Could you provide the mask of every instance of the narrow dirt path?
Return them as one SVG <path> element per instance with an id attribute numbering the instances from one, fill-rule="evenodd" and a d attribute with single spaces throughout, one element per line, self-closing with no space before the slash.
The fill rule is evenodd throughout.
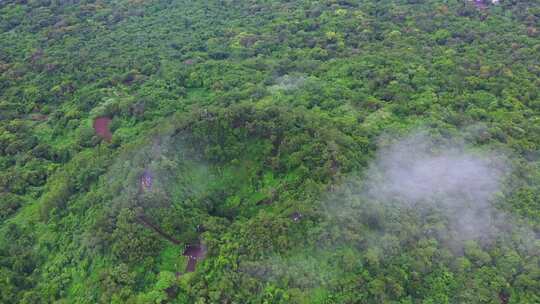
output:
<path id="1" fill-rule="evenodd" d="M 140 223 L 142 224 L 146 227 L 152 230 L 158 234 L 162 237 L 173 243 L 177 245 L 181 243 L 180 241 L 174 238 L 165 232 L 159 227 L 151 222 L 147 217 L 143 215 L 140 215 L 137 217 Z"/>
<path id="2" fill-rule="evenodd" d="M 96 133 L 99 136 L 109 142 L 112 140 L 112 134 L 109 129 L 109 125 L 111 121 L 111 119 L 107 117 L 99 117 L 94 120 L 93 127 Z"/>
<path id="3" fill-rule="evenodd" d="M 188 257 L 188 262 L 186 266 L 186 272 L 191 272 L 195 271 L 197 261 L 203 259 L 205 256 L 205 251 L 206 251 L 204 246 L 200 244 L 194 244 L 192 245 L 187 245 L 183 253 L 184 256 Z"/>

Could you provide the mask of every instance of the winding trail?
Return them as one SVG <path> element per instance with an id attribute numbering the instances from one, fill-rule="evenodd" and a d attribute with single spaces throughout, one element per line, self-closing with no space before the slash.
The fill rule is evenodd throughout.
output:
<path id="1" fill-rule="evenodd" d="M 159 227 L 151 222 L 147 217 L 143 215 L 139 215 L 137 218 L 140 222 L 142 224 L 146 227 L 152 230 L 158 234 L 162 237 L 173 243 L 177 245 L 181 243 L 180 241 L 174 238 L 165 232 Z"/>

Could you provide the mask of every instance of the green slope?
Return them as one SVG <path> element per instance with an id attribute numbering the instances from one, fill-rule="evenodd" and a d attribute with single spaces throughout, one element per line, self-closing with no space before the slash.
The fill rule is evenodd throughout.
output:
<path id="1" fill-rule="evenodd" d="M 329 0 L 321 1 L 54 0 L 0 1 L 0 303 L 540 303 L 540 292 L 540 4 L 536 1 L 505 1 L 482 8 L 468 1 L 411 1 Z M 440 210 L 393 209 L 394 200 L 373 200 L 360 189 L 377 178 L 372 170 L 386 145 L 420 131 L 439 145 L 431 153 L 443 153 L 447 143 L 462 142 L 467 153 L 484 156 L 496 151 L 505 155 L 505 166 L 511 169 L 493 195 L 493 211 L 504 215 L 506 223 L 496 221 L 496 234 L 488 240 L 470 239 L 456 243 L 448 236 L 459 232 Z M 194 272 L 186 272 L 185 245 L 201 243 L 206 255 L 198 261 Z M 99 138 L 92 126 L 96 117 L 110 117 L 111 142 Z M 152 178 L 150 184 L 141 183 L 146 174 Z"/>

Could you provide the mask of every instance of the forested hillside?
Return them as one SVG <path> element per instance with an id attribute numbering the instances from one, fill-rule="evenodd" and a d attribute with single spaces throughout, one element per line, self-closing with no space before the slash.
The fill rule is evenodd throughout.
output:
<path id="1" fill-rule="evenodd" d="M 536 0 L 467 1 L 367 0 L 0 0 L 0 303 L 373 303 L 418 304 L 471 303 L 540 304 L 540 2 Z"/>

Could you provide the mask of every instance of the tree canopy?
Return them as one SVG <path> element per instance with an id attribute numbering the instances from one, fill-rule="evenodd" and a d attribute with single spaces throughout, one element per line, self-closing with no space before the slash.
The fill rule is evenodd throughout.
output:
<path id="1" fill-rule="evenodd" d="M 176 0 L 0 0 L 0 303 L 467 303 L 540 304 L 540 2 L 533 1 L 296 0 L 292 1 Z M 426 195 L 402 196 L 405 187 L 421 187 Z M 398 148 L 413 151 L 387 161 Z M 429 160 L 430 165 L 417 168 L 412 160 Z M 442 179 L 439 183 L 414 178 L 419 175 Z M 411 135 L 421 133 L 422 141 L 406 141 Z M 480 170 L 457 170 L 453 164 Z M 474 238 L 462 232 L 476 229 Z M 435 168 L 443 160 L 451 164 Z"/>

